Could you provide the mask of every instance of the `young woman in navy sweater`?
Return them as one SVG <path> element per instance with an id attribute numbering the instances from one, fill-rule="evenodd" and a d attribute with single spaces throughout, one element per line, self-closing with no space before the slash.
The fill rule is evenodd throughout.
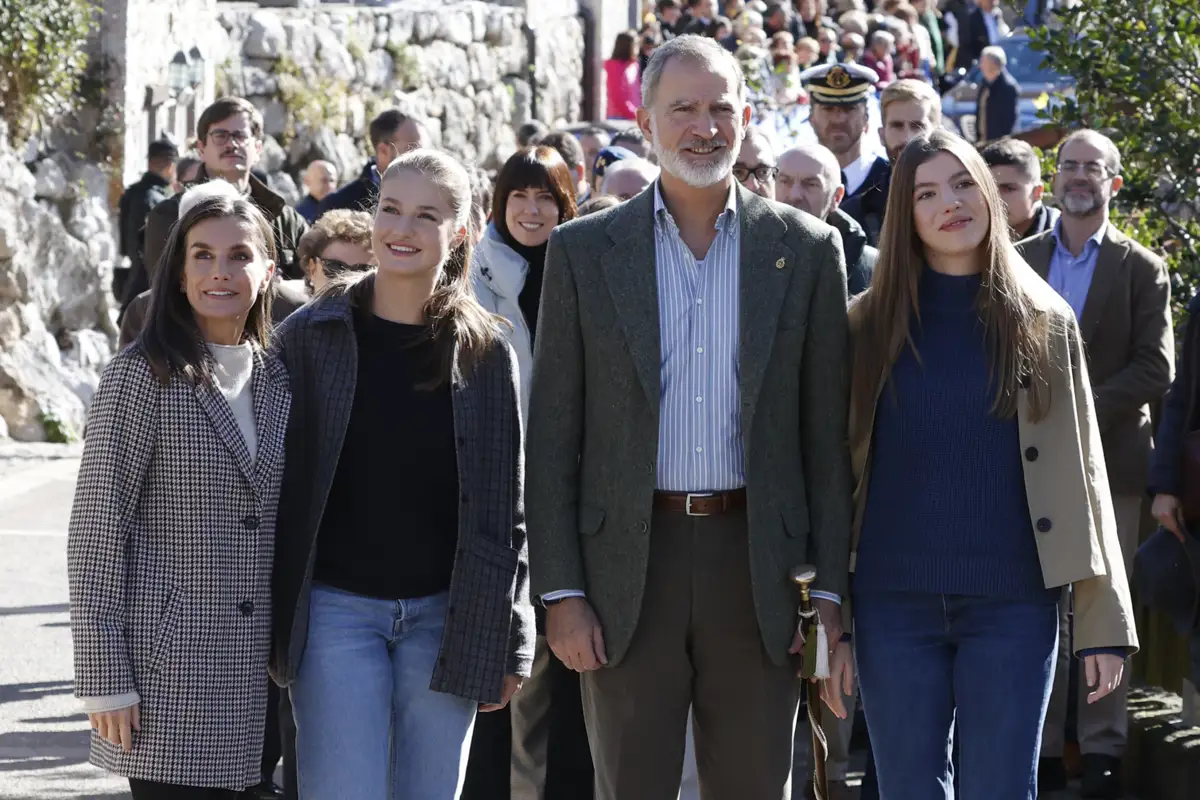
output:
<path id="1" fill-rule="evenodd" d="M 1076 612 L 1072 646 L 1085 659 L 1093 703 L 1118 685 L 1125 658 L 1137 644 L 1081 338 L 1071 309 L 1026 265 L 1008 241 L 1001 198 L 980 156 L 964 140 L 942 130 L 908 144 L 894 168 L 880 254 L 871 287 L 850 311 L 854 353 L 850 432 L 856 478 L 854 628 L 862 700 L 876 759 L 881 794 L 889 800 L 921 800 L 954 796 L 953 784 L 969 800 L 1035 800 L 1039 741 L 1055 663 L 1059 600 L 1072 585 Z M 949 767 L 954 738 L 960 747 L 958 776 Z"/>

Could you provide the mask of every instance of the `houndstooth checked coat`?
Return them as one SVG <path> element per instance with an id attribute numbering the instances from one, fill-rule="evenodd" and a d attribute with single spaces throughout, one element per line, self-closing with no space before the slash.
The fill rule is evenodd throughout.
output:
<path id="1" fill-rule="evenodd" d="M 176 378 L 164 387 L 156 380 L 137 343 L 118 354 L 105 370 L 90 409 L 68 540 L 68 561 L 77 697 L 111 696 L 136 691 L 141 697 L 141 733 L 134 732 L 132 754 L 92 734 L 91 763 L 121 775 L 165 783 L 239 790 L 259 782 L 260 756 L 267 709 L 267 666 L 270 638 L 270 586 L 275 522 L 290 401 L 286 372 L 275 358 L 258 354 L 251 381 L 258 443 L 253 463 L 227 402 L 216 389 L 195 386 Z"/>
<path id="2" fill-rule="evenodd" d="M 533 659 L 534 623 L 528 588 L 528 566 L 523 503 L 523 443 L 516 360 L 511 348 L 504 342 L 465 379 L 455 368 L 452 396 L 461 498 L 459 510 L 458 543 L 449 592 L 449 609 L 439 657 L 429 688 L 482 702 L 499 702 L 505 674 L 529 676 Z M 299 670 L 307 635 L 309 606 L 318 531 L 336 470 L 353 402 L 357 371 L 357 351 L 350 295 L 320 298 L 292 315 L 277 331 L 275 341 L 290 378 L 294 404 L 287 434 L 288 456 L 281 498 L 274 579 L 275 619 L 271 673 L 278 683 L 289 686 Z"/>

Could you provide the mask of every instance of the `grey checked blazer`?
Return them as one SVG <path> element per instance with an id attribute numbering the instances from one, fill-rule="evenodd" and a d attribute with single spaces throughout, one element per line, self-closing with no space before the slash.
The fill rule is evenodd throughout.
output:
<path id="1" fill-rule="evenodd" d="M 620 663 L 637 627 L 647 571 L 659 430 L 661 353 L 653 216 L 654 191 L 650 188 L 621 206 L 558 226 L 548 248 L 535 351 L 527 442 L 529 531 L 534 596 L 561 589 L 583 589 L 602 623 L 610 666 Z M 751 580 L 765 652 L 782 665 L 796 625 L 797 594 L 787 575 L 792 566 L 811 562 L 819 569 L 816 588 L 847 596 L 851 524 L 851 472 L 847 442 L 848 380 L 848 329 L 845 262 L 838 233 L 809 215 L 750 193 L 737 186 L 741 229 L 738 381 L 746 466 Z"/>
<path id="2" fill-rule="evenodd" d="M 458 545 L 451 581 L 447 622 L 430 689 L 485 702 L 498 702 L 506 674 L 529 676 L 533 658 L 534 624 L 528 589 L 528 563 L 523 504 L 523 442 L 516 361 L 510 346 L 503 343 L 465 379 L 455 368 L 452 393 L 460 488 Z M 350 295 L 319 298 L 295 313 L 276 331 L 277 350 L 289 373 L 294 398 L 287 438 L 287 461 L 280 508 L 278 545 L 274 579 L 275 612 L 272 675 L 284 687 L 294 680 L 303 657 L 318 531 L 333 481 L 353 403 L 357 373 L 357 349 Z"/>
<path id="3" fill-rule="evenodd" d="M 270 585 L 276 511 L 283 470 L 284 441 L 290 401 L 286 375 L 276 359 L 258 354 L 251 378 L 258 445 L 253 463 L 228 403 L 218 391 L 173 378 L 165 388 L 156 380 L 137 343 L 118 354 L 106 368 L 89 411 L 83 454 L 69 528 L 68 557 L 76 696 L 95 697 L 139 692 L 142 730 L 134 733 L 132 754 L 92 734 L 91 763 L 124 776 L 159 782 L 240 790 L 260 781 L 260 754 L 267 711 L 266 672 L 270 640 Z"/>

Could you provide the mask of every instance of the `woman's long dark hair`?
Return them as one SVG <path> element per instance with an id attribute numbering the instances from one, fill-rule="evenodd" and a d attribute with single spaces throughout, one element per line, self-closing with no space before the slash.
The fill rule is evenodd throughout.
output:
<path id="1" fill-rule="evenodd" d="M 447 256 L 433 292 L 425 304 L 425 315 L 433 343 L 433 376 L 417 388 L 431 390 L 449 383 L 453 376 L 456 354 L 458 371 L 465 377 L 492 352 L 504 336 L 502 319 L 488 312 L 475 300 L 470 273 L 472 257 L 471 213 L 473 198 L 469 176 L 464 168 L 449 155 L 430 149 L 420 149 L 403 154 L 390 164 L 381 179 L 381 185 L 401 172 L 415 172 L 429 179 L 443 191 L 454 217 L 455 229 L 467 227 L 467 235 Z M 352 306 L 369 307 L 375 288 L 376 269 L 366 273 L 344 274 L 333 279 L 323 288 L 319 297 L 349 295 Z"/>
<path id="2" fill-rule="evenodd" d="M 619 32 L 615 38 L 614 45 L 611 55 L 612 60 L 627 62 L 631 62 L 637 60 L 637 32 L 632 30 Z"/>
<path id="3" fill-rule="evenodd" d="M 184 213 L 172 227 L 164 250 L 156 269 L 146 324 L 137 341 L 156 376 L 165 386 L 174 375 L 189 382 L 212 385 L 212 362 L 187 296 L 183 290 L 188 233 L 198 223 L 207 219 L 234 217 L 248 225 L 255 232 L 256 248 L 265 260 L 276 261 L 276 252 L 271 227 L 259 209 L 247 198 L 222 195 L 203 198 Z M 260 291 L 248 313 L 242 338 L 263 350 L 269 345 L 271 290 Z"/>

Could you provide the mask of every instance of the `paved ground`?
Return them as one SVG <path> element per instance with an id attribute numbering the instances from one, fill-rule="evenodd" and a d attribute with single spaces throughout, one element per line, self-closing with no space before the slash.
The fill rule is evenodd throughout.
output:
<path id="1" fill-rule="evenodd" d="M 35 800 L 43 798 L 128 798 L 127 784 L 87 764 L 88 726 L 72 695 L 72 672 L 65 556 L 66 533 L 78 461 L 78 448 L 65 445 L 22 446 L 0 444 L 0 798 Z"/>

